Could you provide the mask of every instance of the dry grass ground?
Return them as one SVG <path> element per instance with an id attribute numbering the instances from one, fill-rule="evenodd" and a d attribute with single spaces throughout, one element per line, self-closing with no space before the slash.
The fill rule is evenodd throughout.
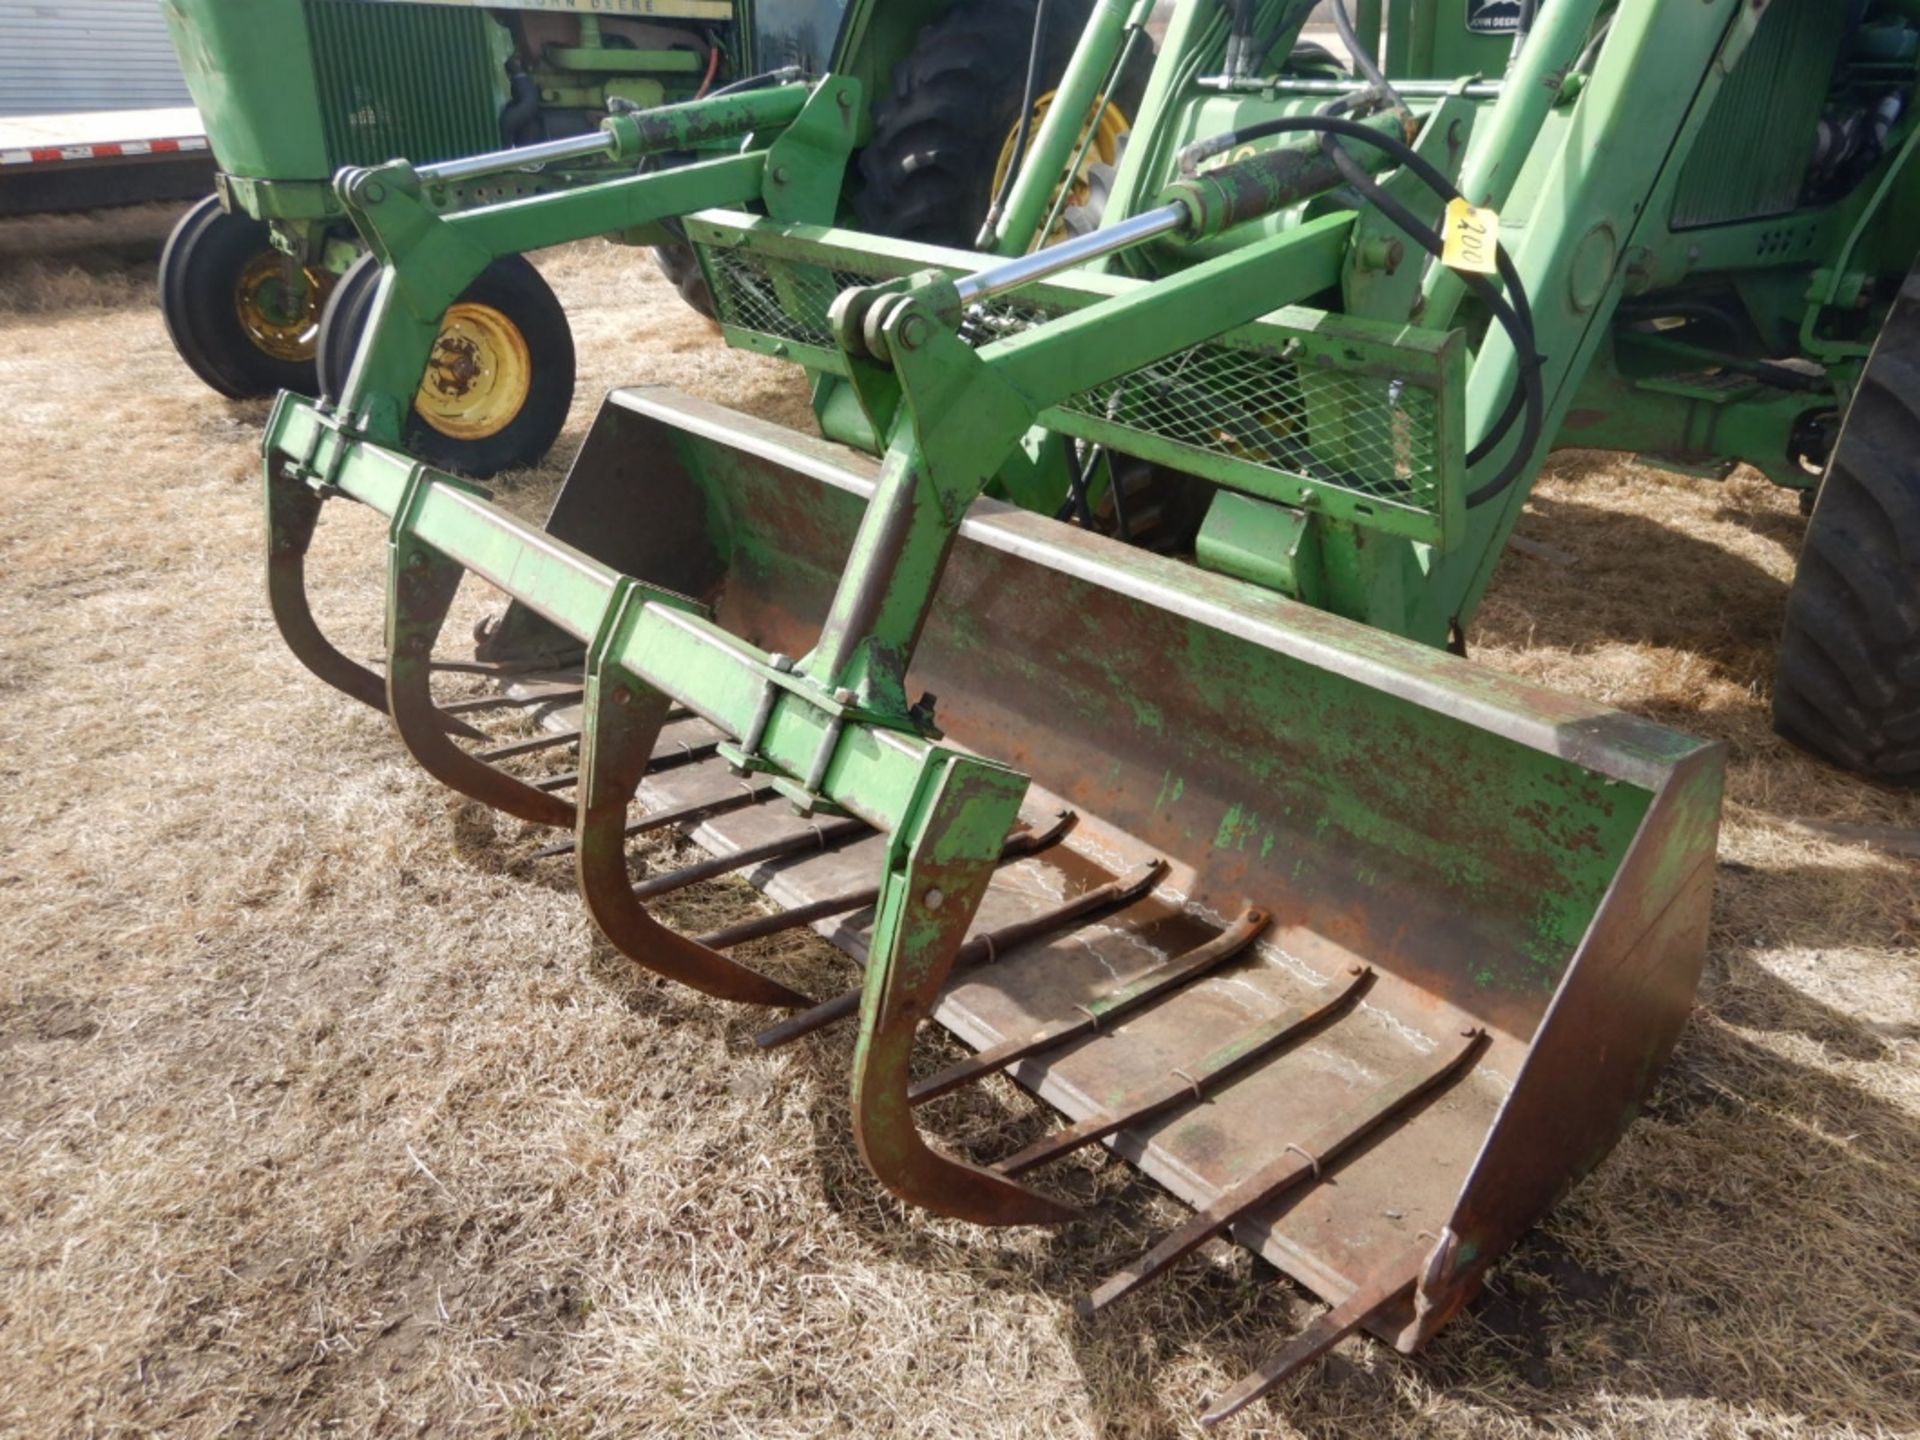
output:
<path id="1" fill-rule="evenodd" d="M 564 877 L 528 866 L 518 830 L 454 802 L 406 759 L 380 722 L 305 676 L 277 640 L 260 597 L 255 446 L 265 407 L 217 400 L 174 360 L 150 298 L 160 216 L 145 212 L 0 229 L 0 768 L 0 1432 L 20 1436 L 1172 1436 L 1303 1313 L 1284 1287 L 1223 1250 L 1095 1327 L 1076 1321 L 1068 1297 L 1135 1247 L 1162 1203 L 1118 1164 L 1083 1179 L 1105 1197 L 1097 1217 L 1062 1234 L 986 1233 L 901 1211 L 866 1182 L 843 1122 L 844 1038 L 761 1057 L 742 1046 L 752 1018 L 636 978 L 596 940 Z M 1615 1156 L 1501 1267 L 1486 1297 L 1417 1360 L 1356 1341 L 1228 1433 L 1376 1437 L 1896 1435 L 1920 1430 L 1920 864 L 1797 832 L 1798 819 L 1920 826 L 1920 805 L 1839 778 L 1781 745 L 1765 723 L 1771 649 L 1801 527 L 1792 502 L 1751 478 L 1716 486 L 1573 456 L 1541 487 L 1475 637 L 1481 659 L 1730 741 L 1732 772 L 1713 951 L 1697 1014 L 1653 1105 Z M 758 411 L 798 416 L 802 398 L 786 371 L 717 349 L 644 263 L 590 246 L 544 262 L 578 319 L 585 370 L 574 436 L 608 382 L 652 376 Z M 368 647 L 378 628 L 378 527 L 353 514 L 329 519 L 313 562 L 323 611 Z M 981 1126 L 1016 1099 L 1003 1093 L 954 1118 Z M 710 912 L 739 898 L 710 891 L 684 903 Z M 550 474 L 521 482 L 533 506 Z"/>

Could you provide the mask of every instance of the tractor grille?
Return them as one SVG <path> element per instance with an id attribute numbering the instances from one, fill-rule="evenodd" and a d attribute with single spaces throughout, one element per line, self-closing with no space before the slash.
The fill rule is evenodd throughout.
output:
<path id="1" fill-rule="evenodd" d="M 305 10 L 330 166 L 379 164 L 400 157 L 422 164 L 500 148 L 497 85 L 500 71 L 492 56 L 486 14 L 480 9 L 343 0 L 306 0 Z"/>
<path id="2" fill-rule="evenodd" d="M 1797 207 L 1805 179 L 1815 131 L 1843 34 L 1845 6 L 1779 3 L 1765 13 L 1754 38 L 1716 97 L 1681 175 L 1670 222 L 1676 230 L 1786 214 Z"/>
<path id="3" fill-rule="evenodd" d="M 1406 355 L 1406 370 L 1396 374 L 1391 353 L 1357 369 L 1324 349 L 1305 354 L 1306 337 L 1264 322 L 1212 340 L 1070 397 L 1041 418 L 1050 428 L 1198 474 L 1230 487 L 1291 502 L 1311 491 L 1336 501 L 1327 508 L 1388 530 L 1444 544 L 1449 511 L 1448 481 L 1460 456 L 1447 444 L 1443 412 L 1453 377 L 1430 351 Z M 827 311 L 840 292 L 924 267 L 905 262 L 889 270 L 803 263 L 737 245 L 703 245 L 718 316 L 725 326 L 787 346 L 837 354 Z M 973 346 L 1003 340 L 1085 304 L 1051 303 L 1030 291 L 974 307 L 959 332 Z"/>

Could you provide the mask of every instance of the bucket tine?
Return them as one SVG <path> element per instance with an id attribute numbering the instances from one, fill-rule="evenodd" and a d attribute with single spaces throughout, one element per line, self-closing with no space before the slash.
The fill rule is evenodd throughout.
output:
<path id="1" fill-rule="evenodd" d="M 627 812 L 646 770 L 668 707 L 667 696 L 626 676 L 611 672 L 590 674 L 586 686 L 575 857 L 577 884 L 599 930 L 621 953 L 646 968 L 716 998 L 796 1009 L 812 1003 L 806 996 L 658 923 L 635 894 L 626 853 Z"/>
<path id="2" fill-rule="evenodd" d="M 1047 1136 L 995 1165 L 994 1169 L 1012 1176 L 1051 1162 L 1132 1125 L 1205 1097 L 1209 1088 L 1220 1085 L 1277 1048 L 1347 1007 L 1372 981 L 1374 971 L 1364 966 L 1352 970 L 1347 984 L 1328 996 L 1292 1008 L 1274 1019 L 1252 1027 L 1190 1067 L 1175 1069 L 1159 1082 L 1124 1098 L 1117 1106 Z"/>
<path id="3" fill-rule="evenodd" d="M 1244 950 L 1264 929 L 1271 918 L 1263 911 L 1250 907 L 1229 927 L 1213 939 L 1157 967 L 1117 990 L 1078 1008 L 1074 1016 L 1051 1023 L 1027 1038 L 1014 1038 L 988 1048 L 912 1086 L 909 1097 L 915 1105 L 943 1096 L 977 1079 L 1001 1071 L 1026 1058 L 1102 1028 L 1171 991 L 1202 976 Z"/>
<path id="4" fill-rule="evenodd" d="M 431 652 L 465 570 L 409 535 L 391 543 L 388 594 L 388 642 L 387 705 L 404 743 L 423 768 L 454 790 L 522 820 L 561 828 L 573 825 L 574 806 L 492 767 L 454 744 L 445 734 L 431 696 Z"/>
<path id="5" fill-rule="evenodd" d="M 1466 1031 L 1462 1041 L 1408 1066 L 1301 1142 L 1289 1144 L 1281 1156 L 1242 1180 L 1160 1241 L 1147 1253 L 1115 1274 L 1079 1302 L 1079 1311 L 1087 1317 L 1130 1293 L 1248 1214 L 1290 1190 L 1321 1179 L 1327 1168 L 1371 1133 L 1456 1077 L 1483 1046 L 1485 1031 Z"/>
<path id="6" fill-rule="evenodd" d="M 518 695 L 504 694 L 454 702 L 439 707 L 442 713 L 448 715 L 461 715 L 483 711 L 510 709 L 536 709 L 542 706 L 561 706 L 579 701 L 583 692 L 577 689 Z"/>
<path id="7" fill-rule="evenodd" d="M 1404 1299 L 1414 1289 L 1417 1259 L 1409 1257 L 1406 1275 L 1398 1280 L 1364 1288 L 1320 1315 L 1276 1355 L 1256 1368 L 1218 1399 L 1201 1417 L 1202 1424 L 1212 1426 L 1234 1415 L 1319 1358 L 1390 1306 Z"/>
<path id="8" fill-rule="evenodd" d="M 645 880 L 634 887 L 635 898 L 646 899 L 678 890 L 695 883 L 808 851 L 823 851 L 840 841 L 871 833 L 871 828 L 862 820 L 847 818 L 812 825 L 800 832 L 726 855 L 718 856 Z"/>
<path id="9" fill-rule="evenodd" d="M 944 1215 L 981 1224 L 1006 1225 L 1060 1223 L 1076 1217 L 1079 1211 L 990 1170 L 934 1152 L 919 1133 L 907 1095 L 912 1053 L 920 1024 L 935 1007 L 992 873 L 1026 787 L 1026 777 L 967 755 L 931 752 L 898 830 L 891 836 L 863 992 L 860 1031 L 853 1062 L 852 1107 L 856 1140 L 871 1172 L 895 1197 Z"/>
<path id="10" fill-rule="evenodd" d="M 645 815 L 623 827 L 623 838 L 630 838 L 658 830 L 701 821 L 753 807 L 775 796 L 777 792 L 771 784 L 750 785 L 743 782 L 739 791 L 715 799 L 675 806 Z M 536 850 L 531 858 L 538 860 L 573 854 L 577 843 L 570 839 Z M 562 777 L 570 785 L 578 782 L 578 773 Z M 543 787 L 554 782 L 542 780 Z"/>
<path id="11" fill-rule="evenodd" d="M 577 744 L 581 733 L 577 730 L 536 736 L 474 753 L 472 759 L 489 764 L 502 759 L 516 758 Z"/>
<path id="12" fill-rule="evenodd" d="M 959 972 L 997 959 L 999 955 L 1100 911 L 1130 903 L 1151 890 L 1164 868 L 1160 861 L 1148 861 L 1120 877 L 1090 889 L 1046 911 L 967 941 L 956 955 L 953 969 Z M 761 1048 L 776 1048 L 858 1013 L 862 991 L 856 988 L 778 1023 L 757 1034 L 754 1042 Z"/>
<path id="13" fill-rule="evenodd" d="M 269 466 L 267 489 L 268 553 L 267 587 L 270 612 L 289 649 L 311 673 L 347 696 L 383 713 L 389 711 L 385 678 L 341 652 L 325 637 L 312 613 L 305 586 L 305 561 L 323 501 L 309 486 L 287 476 L 279 463 Z M 482 738 L 480 730 L 442 713 L 436 723 L 451 733 L 470 739 Z"/>

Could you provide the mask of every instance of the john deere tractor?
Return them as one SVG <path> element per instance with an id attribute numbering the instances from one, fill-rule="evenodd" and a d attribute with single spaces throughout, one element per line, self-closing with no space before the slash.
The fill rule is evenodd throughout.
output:
<path id="1" fill-rule="evenodd" d="M 1457 651 L 1546 454 L 1557 444 L 1616 448 L 1710 475 L 1744 461 L 1812 501 L 1805 557 L 1790 602 L 1775 714 L 1794 739 L 1888 784 L 1920 783 L 1920 112 L 1920 0 L 1396 0 L 1335 9 L 1340 45 L 1306 43 L 1304 0 L 1183 0 L 1172 6 L 1128 146 L 1111 171 L 1085 168 L 1154 9 L 1146 0 L 1096 0 L 1055 86 L 1026 81 L 1016 118 L 1047 102 L 966 242 L 889 234 L 844 197 L 881 194 L 890 216 L 939 157 L 912 144 L 913 86 L 859 66 L 607 120 L 568 145 L 620 170 L 564 191 L 442 214 L 432 168 L 399 161 L 341 174 L 335 191 L 382 267 L 350 378 L 326 401 L 282 395 L 264 439 L 269 598 L 290 649 L 328 684 L 384 712 L 421 766 L 459 793 L 565 837 L 537 853 L 569 864 L 599 931 L 639 967 L 727 1002 L 791 1011 L 759 1033 L 770 1047 L 850 1021 L 854 1137 L 881 1186 L 908 1203 L 983 1224 L 1059 1224 L 1088 1187 L 1034 1183 L 1044 1166 L 1101 1143 L 1195 1207 L 1193 1216 L 1083 1299 L 1100 1313 L 1219 1235 L 1252 1248 L 1327 1308 L 1215 1406 L 1236 1411 L 1361 1327 L 1411 1352 L 1466 1304 L 1501 1253 L 1606 1153 L 1634 1116 L 1687 1018 L 1707 941 L 1724 749 L 1476 666 Z M 404 453 L 408 412 L 444 313 L 501 254 L 609 231 L 689 243 L 727 340 L 810 371 L 819 433 L 799 433 L 651 383 L 609 395 L 543 528 Z M 329 643 L 306 605 L 303 560 L 324 506 L 344 499 L 386 517 L 387 653 L 377 673 Z M 1005 1074 L 1063 1113 L 1064 1125 L 1002 1155 L 934 1143 L 940 1095 Z M 779 908 L 698 937 L 673 933 L 647 909 L 651 898 L 726 872 L 747 875 Z M 812 995 L 756 940 L 804 924 L 831 938 L 858 969 L 841 994 Z M 464 656 L 441 640 L 465 576 L 510 600 Z M 631 837 L 670 830 L 713 858 L 637 875 Z M 501 693 L 453 703 L 434 686 L 450 671 L 495 677 Z M 931 1018 L 969 1047 L 936 1066 L 915 1042 Z M 546 733 L 487 742 L 487 715 L 536 715 Z M 473 160 L 469 174 L 514 172 L 512 151 Z M 709 141 L 692 164 L 641 164 Z M 905 155 L 895 192 L 873 167 Z"/>
<path id="2" fill-rule="evenodd" d="M 343 203 L 330 183 L 337 170 L 405 156 L 434 170 L 426 200 L 438 214 L 539 195 L 609 172 L 605 157 L 541 159 L 543 145 L 594 132 L 602 117 L 834 70 L 867 76 L 877 109 L 861 116 L 863 152 L 844 189 L 842 209 L 876 232 L 952 244 L 970 243 L 989 208 L 992 185 L 1010 170 L 1026 79 L 1034 81 L 1033 114 L 1041 117 L 1086 15 L 1088 0 L 1051 0 L 1041 7 L 1037 72 L 1006 60 L 1027 54 L 1037 26 L 1034 0 L 918 0 L 881 7 L 870 0 L 642 0 L 505 6 L 449 0 L 165 0 L 176 46 L 220 166 L 217 191 L 182 217 L 163 255 L 160 290 L 165 323 L 181 357 L 214 390 L 231 397 L 341 392 L 378 274 Z M 504 255 L 447 311 L 407 426 L 408 447 L 434 462 L 478 477 L 540 459 L 558 433 L 574 393 L 571 330 L 557 298 L 524 257 Z M 654 254 L 690 304 L 710 307 L 691 249 L 669 234 Z M 1110 175 L 1127 123 L 1117 97 L 1084 169 Z M 516 147 L 524 162 L 511 171 L 465 172 L 463 157 Z M 713 152 L 714 142 L 693 134 L 682 151 L 648 157 L 667 166 Z M 1082 175 L 1077 216 L 1099 181 Z"/>

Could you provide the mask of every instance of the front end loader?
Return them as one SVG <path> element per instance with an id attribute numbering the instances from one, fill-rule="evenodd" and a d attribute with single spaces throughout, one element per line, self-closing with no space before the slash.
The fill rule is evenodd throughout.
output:
<path id="1" fill-rule="evenodd" d="M 635 964 L 718 999 L 778 1010 L 760 1044 L 851 1028 L 854 1135 L 879 1184 L 908 1203 L 982 1224 L 1055 1224 L 1076 1214 L 1044 1167 L 1100 1143 L 1194 1207 L 1192 1216 L 1082 1301 L 1099 1313 L 1216 1236 L 1248 1245 L 1327 1308 L 1212 1410 L 1232 1414 L 1362 1327 L 1408 1352 L 1430 1340 L 1516 1238 L 1607 1153 L 1646 1098 L 1688 1015 L 1707 939 L 1722 747 L 1499 675 L 1340 611 L 1417 553 L 1436 574 L 1529 484 L 1623 280 L 1613 267 L 1676 146 L 1595 171 L 1586 154 L 1654 104 L 1633 72 L 1650 54 L 1693 75 L 1678 110 L 1705 105 L 1755 21 L 1733 0 L 1687 6 L 1555 0 L 1497 83 L 1469 75 L 1388 94 L 1305 53 L 1295 94 L 1234 88 L 1297 50 L 1300 5 L 1176 6 L 1136 135 L 1099 228 L 1058 239 L 1063 194 L 1151 6 L 1099 3 L 976 248 L 931 245 L 835 224 L 864 109 L 858 76 L 835 75 L 608 119 L 596 143 L 628 173 L 565 191 L 442 216 L 405 162 L 343 173 L 337 190 L 382 266 L 356 362 L 336 401 L 280 397 L 265 439 L 270 604 L 287 643 L 316 675 L 391 717 L 408 751 L 455 792 L 554 831 L 599 931 Z M 402 451 L 406 407 L 444 307 L 500 254 L 672 221 L 695 250 L 728 338 L 809 368 L 822 435 L 804 435 L 657 387 L 616 391 L 606 402 L 543 529 Z M 386 656 L 376 671 L 332 645 L 307 607 L 303 560 L 325 503 L 344 498 L 388 517 Z M 1581 222 L 1502 231 L 1473 269 L 1426 271 L 1413 257 L 1434 216 L 1524 172 L 1544 214 L 1605 202 Z M 1004 1074 L 1062 1112 L 1062 1127 L 1008 1154 L 955 1154 L 938 1140 L 938 1097 Z M 740 958 L 740 946 L 806 924 L 836 942 L 857 969 L 841 994 L 813 994 Z M 744 874 L 780 908 L 698 937 L 663 927 L 649 900 L 725 873 Z M 488 745 L 475 707 L 435 696 L 445 672 L 492 674 L 549 727 L 535 739 Z M 470 659 L 444 653 L 445 617 L 467 575 L 511 597 Z M 671 830 L 713 858 L 636 877 L 630 841 Z M 917 1044 L 933 1019 L 972 1054 L 938 1065 Z M 713 158 L 657 170 L 643 160 L 709 139 Z M 1149 191 L 1141 170 L 1174 143 L 1189 155 Z M 1198 485 L 1203 521 L 1183 545 L 1176 517 Z M 1347 564 L 1327 536 L 1367 537 Z M 1602 266 L 1592 234 L 1618 226 Z"/>

